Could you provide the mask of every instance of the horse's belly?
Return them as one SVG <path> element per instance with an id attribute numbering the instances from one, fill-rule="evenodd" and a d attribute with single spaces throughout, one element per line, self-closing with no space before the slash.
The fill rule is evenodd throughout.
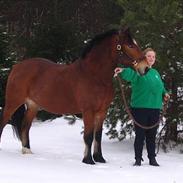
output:
<path id="1" fill-rule="evenodd" d="M 43 109 L 49 112 L 56 114 L 74 114 L 81 113 L 81 111 L 77 108 L 69 105 L 65 106 L 63 106 L 64 104 L 62 105 L 60 105 L 56 106 L 58 105 L 53 105 L 43 106 Z"/>
<path id="2" fill-rule="evenodd" d="M 50 99 L 44 100 L 44 98 L 39 101 L 35 101 L 40 107 L 40 108 L 45 110 L 45 111 L 57 114 L 73 114 L 80 113 L 81 111 L 74 101 L 72 100 L 66 99 L 66 98 L 62 100 L 60 98 L 56 98 L 58 99 L 56 100 L 55 101 L 53 96 L 52 99 Z"/>

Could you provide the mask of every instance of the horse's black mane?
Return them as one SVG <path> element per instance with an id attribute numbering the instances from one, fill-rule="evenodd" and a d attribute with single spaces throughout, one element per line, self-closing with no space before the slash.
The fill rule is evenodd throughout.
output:
<path id="1" fill-rule="evenodd" d="M 96 35 L 93 39 L 89 41 L 81 54 L 81 57 L 83 60 L 86 56 L 91 50 L 94 46 L 99 44 L 101 41 L 107 37 L 109 37 L 113 35 L 118 34 L 118 30 L 114 29 L 112 29 L 108 31 L 101 34 Z"/>

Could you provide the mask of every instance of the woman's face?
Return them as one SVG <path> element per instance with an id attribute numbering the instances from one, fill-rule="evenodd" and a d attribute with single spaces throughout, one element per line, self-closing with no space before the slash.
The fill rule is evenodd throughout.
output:
<path id="1" fill-rule="evenodd" d="M 147 59 L 147 62 L 150 67 L 155 63 L 156 55 L 154 51 L 148 51 L 145 55 Z"/>

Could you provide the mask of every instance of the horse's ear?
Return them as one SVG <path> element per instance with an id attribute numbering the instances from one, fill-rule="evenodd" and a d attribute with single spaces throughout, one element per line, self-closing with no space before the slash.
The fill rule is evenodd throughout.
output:
<path id="1" fill-rule="evenodd" d="M 120 29 L 119 33 L 120 37 L 122 40 L 126 37 L 130 35 L 130 30 L 128 26 L 124 26 L 124 27 Z"/>
<path id="2" fill-rule="evenodd" d="M 130 34 L 130 28 L 128 26 L 124 26 L 123 30 L 122 28 L 121 31 L 122 32 L 127 35 Z"/>

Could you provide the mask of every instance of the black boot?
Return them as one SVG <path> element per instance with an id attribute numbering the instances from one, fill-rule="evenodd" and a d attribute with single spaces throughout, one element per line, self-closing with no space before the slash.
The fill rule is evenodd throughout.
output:
<path id="1" fill-rule="evenodd" d="M 157 162 L 155 158 L 151 158 L 149 161 L 149 164 L 153 166 L 160 166 Z"/>
<path id="2" fill-rule="evenodd" d="M 132 165 L 135 166 L 141 166 L 141 160 L 143 159 L 140 158 L 136 158 L 136 160 L 134 164 Z"/>

